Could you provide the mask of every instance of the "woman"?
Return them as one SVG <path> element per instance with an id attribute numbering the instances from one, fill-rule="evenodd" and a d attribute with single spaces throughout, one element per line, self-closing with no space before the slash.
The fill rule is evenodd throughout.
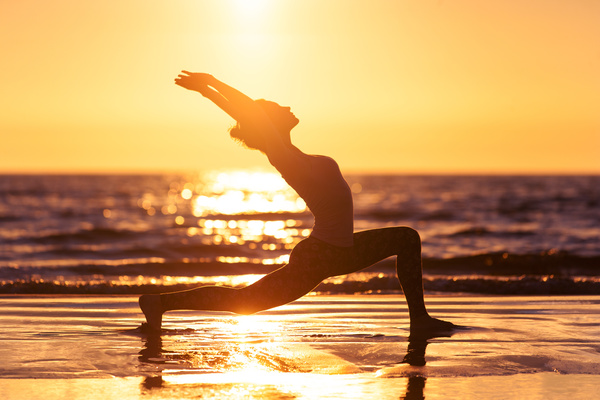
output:
<path id="1" fill-rule="evenodd" d="M 238 122 L 230 131 L 230 136 L 249 148 L 261 151 L 287 182 L 304 200 L 315 217 L 312 233 L 292 250 L 288 264 L 267 275 L 253 284 L 240 289 L 211 286 L 157 295 L 143 295 L 138 302 L 147 319 L 146 329 L 160 332 L 163 313 L 172 310 L 195 310 L 226 311 L 242 314 L 250 314 L 288 303 L 308 293 L 326 278 L 355 272 L 393 255 L 397 255 L 397 273 L 409 307 L 411 336 L 453 330 L 454 324 L 429 317 L 424 303 L 422 279 L 420 237 L 416 231 L 407 227 L 384 228 L 353 233 L 353 208 L 351 192 L 335 161 L 329 157 L 305 154 L 291 143 L 290 133 L 299 121 L 289 108 L 264 100 L 254 100 L 208 74 L 183 71 L 174 81 L 181 87 L 198 92 L 213 102 Z"/>

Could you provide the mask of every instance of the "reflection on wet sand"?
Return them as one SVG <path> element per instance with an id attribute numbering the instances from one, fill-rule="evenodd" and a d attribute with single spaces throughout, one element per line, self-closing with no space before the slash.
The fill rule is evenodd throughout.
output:
<path id="1" fill-rule="evenodd" d="M 157 335 L 151 335 L 146 338 L 144 347 L 140 352 L 139 360 L 143 363 L 155 364 L 178 372 L 185 370 L 193 372 L 218 372 L 260 370 L 282 372 L 309 372 L 290 361 L 260 348 L 252 344 L 242 343 L 231 343 L 217 347 L 205 343 L 195 347 L 185 343 L 176 342 L 167 348 L 163 348 L 161 336 Z"/>
<path id="2" fill-rule="evenodd" d="M 452 337 L 407 341 L 409 320 L 405 302 L 398 296 L 308 296 L 289 305 L 241 320 L 228 315 L 177 311 L 166 318 L 162 337 L 141 338 L 139 330 L 131 329 L 142 321 L 135 296 L 4 296 L 0 301 L 0 360 L 0 399 L 56 398 L 75 398 L 139 400 L 159 400 L 189 398 L 243 399 L 368 399 L 389 400 L 426 398 L 478 400 L 494 397 L 587 399 L 596 397 L 600 386 L 600 353 L 593 349 L 600 349 L 600 296 L 429 296 L 427 300 L 433 314 L 471 329 L 456 332 Z M 231 362 L 232 352 L 244 359 L 253 359 L 254 355 L 265 355 L 271 364 Z M 288 366 L 301 372 L 278 372 Z M 202 370 L 201 355 L 207 360 Z"/>
<path id="3" fill-rule="evenodd" d="M 424 389 L 426 381 L 426 378 L 421 376 L 413 376 L 408 378 L 406 393 L 404 397 L 401 397 L 401 399 L 408 400 L 424 400 Z"/>
<path id="4" fill-rule="evenodd" d="M 314 378 L 312 367 L 301 360 L 289 358 L 277 354 L 281 349 L 263 346 L 265 340 L 233 341 L 202 341 L 194 344 L 198 332 L 191 329 L 183 331 L 164 331 L 165 343 L 160 335 L 150 335 L 144 338 L 139 358 L 140 363 L 153 364 L 159 367 L 159 373 L 145 378 L 141 385 L 142 393 L 159 395 L 156 390 L 160 391 L 159 398 L 171 392 L 181 395 L 183 391 L 187 393 L 196 391 L 196 395 L 235 398 L 297 398 L 290 390 L 292 385 L 286 385 L 286 381 L 303 376 L 302 380 Z M 435 336 L 410 338 L 403 358 L 396 365 L 406 364 L 412 367 L 423 367 L 426 363 L 425 355 L 427 346 Z M 408 374 L 405 393 L 398 398 L 410 400 L 424 399 L 424 393 L 426 378 L 418 368 Z M 225 379 L 224 381 L 206 382 L 201 375 L 208 373 L 238 374 L 244 378 L 238 382 Z M 380 335 L 382 340 L 403 340 L 398 337 L 390 338 Z M 242 327 L 232 323 L 237 334 Z M 309 335 L 322 338 L 328 335 Z M 372 341 L 373 336 L 367 338 Z"/>
<path id="5" fill-rule="evenodd" d="M 426 337 L 409 337 L 407 351 L 402 362 L 415 367 L 421 367 L 426 365 L 425 355 L 429 340 L 438 337 L 452 337 L 452 332 L 444 334 L 430 335 Z M 408 377 L 406 392 L 405 396 L 400 398 L 407 400 L 424 400 L 424 390 L 426 381 L 426 377 L 421 375 L 414 375 Z"/>

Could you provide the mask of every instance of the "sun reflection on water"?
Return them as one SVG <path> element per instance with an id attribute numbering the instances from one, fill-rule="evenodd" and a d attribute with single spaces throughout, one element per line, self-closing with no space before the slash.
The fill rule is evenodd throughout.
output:
<path id="1" fill-rule="evenodd" d="M 189 375 L 188 372 L 204 373 L 208 372 L 239 373 L 243 375 L 246 382 L 259 382 L 267 374 L 286 372 L 306 372 L 304 367 L 286 356 L 277 345 L 277 338 L 285 333 L 284 322 L 262 315 L 249 315 L 214 320 L 212 329 L 208 337 L 201 328 L 202 324 L 196 325 L 188 322 L 188 326 L 194 327 L 186 332 L 186 340 L 182 341 L 175 336 L 148 338 L 143 353 L 143 361 L 160 365 L 164 379 L 172 383 L 181 384 L 193 383 L 201 375 Z"/>
<path id="2" fill-rule="evenodd" d="M 168 237 L 168 245 L 160 254 L 166 254 L 159 264 L 231 264 L 224 267 L 222 273 L 230 277 L 238 273 L 234 264 L 246 264 L 249 268 L 248 272 L 262 272 L 266 270 L 251 266 L 275 266 L 288 263 L 290 250 L 300 241 L 309 236 L 314 220 L 305 203 L 278 173 L 247 170 L 213 171 L 200 174 L 174 176 L 169 178 L 162 192 L 151 187 L 136 200 L 142 220 L 153 220 L 148 226 L 157 228 Z M 174 284 L 203 283 L 218 284 L 213 277 L 207 282 L 197 282 L 198 277 L 191 276 L 191 265 L 184 277 L 175 276 L 167 277 L 161 273 L 157 281 L 167 285 Z M 113 218 L 109 210 L 104 212 L 104 218 Z M 248 279 L 246 274 L 246 283 L 252 283 L 253 279 Z"/>
<path id="3" fill-rule="evenodd" d="M 196 186 L 197 193 L 193 193 L 190 188 L 184 188 L 180 195 L 185 199 L 192 199 L 193 215 L 197 217 L 219 214 L 228 215 L 266 213 L 300 213 L 306 210 L 306 205 L 278 174 L 263 172 L 234 171 L 230 172 L 209 173 L 205 177 L 205 184 Z"/>
<path id="4" fill-rule="evenodd" d="M 145 193 L 137 202 L 138 207 L 150 217 L 163 219 L 178 231 L 172 230 L 175 236 L 183 235 L 182 244 L 198 243 L 211 246 L 227 245 L 228 253 L 244 252 L 244 255 L 233 254 L 215 257 L 213 260 L 226 263 L 245 263 L 278 264 L 287 262 L 286 254 L 301 240 L 309 235 L 312 224 L 312 216 L 307 210 L 306 204 L 279 174 L 270 172 L 239 170 L 227 172 L 216 171 L 172 181 L 165 196 L 160 196 L 155 193 Z M 248 257 L 251 253 L 256 257 Z"/>

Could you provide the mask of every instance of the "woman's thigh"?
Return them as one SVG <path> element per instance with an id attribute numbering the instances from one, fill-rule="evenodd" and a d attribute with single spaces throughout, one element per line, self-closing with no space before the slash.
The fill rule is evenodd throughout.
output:
<path id="1" fill-rule="evenodd" d="M 273 272 L 249 287 L 247 291 L 258 292 L 267 289 L 278 289 L 288 293 L 290 297 L 298 296 L 308 292 L 325 279 L 329 277 L 348 274 L 358 271 L 386 258 L 396 255 L 411 255 L 415 258 L 420 258 L 420 240 L 417 232 L 411 228 L 403 227 L 392 227 L 362 231 L 354 234 L 354 243 L 353 247 L 346 248 L 334 246 L 313 238 L 306 239 L 297 245 L 291 254 L 289 264 Z"/>
<path id="2" fill-rule="evenodd" d="M 352 269 L 357 270 L 365 268 L 391 256 L 401 256 L 410 255 L 414 257 L 420 257 L 421 247 L 420 239 L 418 234 L 414 229 L 407 227 L 388 227 L 386 228 L 375 229 L 358 232 L 354 234 L 354 242 L 352 260 Z"/>

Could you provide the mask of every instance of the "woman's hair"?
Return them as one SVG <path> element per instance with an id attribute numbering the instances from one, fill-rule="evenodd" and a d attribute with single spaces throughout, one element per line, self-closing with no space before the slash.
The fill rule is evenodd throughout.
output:
<path id="1" fill-rule="evenodd" d="M 238 121 L 234 126 L 230 128 L 229 133 L 231 138 L 245 147 L 251 149 L 256 149 L 262 151 L 262 149 L 266 148 L 265 137 L 258 131 L 259 127 L 242 126 Z M 260 106 L 261 108 L 274 123 L 278 118 L 274 113 L 279 112 L 280 106 L 275 103 L 262 99 L 258 99 L 254 101 L 256 105 Z"/>
<path id="2" fill-rule="evenodd" d="M 230 128 L 229 132 L 230 136 L 233 140 L 247 148 L 260 150 L 260 149 L 264 148 L 264 138 L 257 132 L 252 129 L 248 128 L 242 128 L 241 124 L 238 121 L 235 125 Z"/>

